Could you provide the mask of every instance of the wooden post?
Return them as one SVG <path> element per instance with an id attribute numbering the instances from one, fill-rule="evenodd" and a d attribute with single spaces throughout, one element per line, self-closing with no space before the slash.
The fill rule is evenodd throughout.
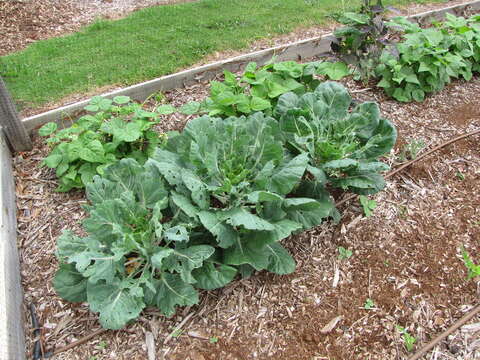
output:
<path id="1" fill-rule="evenodd" d="M 0 126 L 3 130 L 13 151 L 27 151 L 32 149 L 32 143 L 23 123 L 19 117 L 15 106 L 13 102 L 2 78 L 0 76 Z"/>

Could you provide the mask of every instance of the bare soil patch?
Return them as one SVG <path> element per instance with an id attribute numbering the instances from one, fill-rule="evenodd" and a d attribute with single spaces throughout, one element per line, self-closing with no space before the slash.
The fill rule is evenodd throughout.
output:
<path id="1" fill-rule="evenodd" d="M 417 339 L 416 349 L 447 328 L 480 301 L 480 282 L 466 279 L 467 273 L 459 252 L 463 245 L 478 262 L 480 250 L 480 146 L 478 136 L 457 142 L 433 154 L 390 179 L 386 189 L 374 197 L 379 205 L 371 218 L 364 217 L 358 203 L 354 200 L 342 207 L 343 217 L 339 225 L 328 223 L 284 241 L 297 261 L 296 273 L 283 277 L 260 272 L 248 279 L 239 280 L 222 289 L 203 293 L 199 306 L 181 309 L 169 320 L 153 309 L 146 310 L 137 322 L 120 331 L 109 331 L 86 344 L 57 356 L 57 359 L 147 359 L 146 335 L 152 333 L 155 343 L 157 359 L 338 359 L 407 359 L 408 353 L 396 326 L 402 326 Z M 58 348 L 99 328 L 97 319 L 85 304 L 70 304 L 57 297 L 51 285 L 51 279 L 56 269 L 55 240 L 63 229 L 79 230 L 78 221 L 85 216 L 80 207 L 85 200 L 82 192 L 56 194 L 54 174 L 50 170 L 37 168 L 48 149 L 36 138 L 33 152 L 19 154 L 15 159 L 17 186 L 21 265 L 26 304 L 35 303 L 42 328 L 42 342 L 45 349 Z M 344 82 L 358 101 L 373 100 L 380 102 L 383 115 L 393 121 L 399 130 L 399 142 L 387 161 L 395 166 L 403 146 L 414 139 L 423 140 L 429 148 L 456 136 L 480 127 L 480 98 L 473 96 L 480 91 L 480 77 L 470 82 L 457 81 L 422 103 L 403 104 L 387 99 L 377 90 L 364 91 L 362 85 L 349 80 Z M 479 328 L 480 316 L 435 347 L 426 359 L 478 359 L 480 355 Z M 167 93 L 167 100 L 177 105 L 206 96 L 205 88 L 200 85 Z M 167 116 L 159 130 L 181 129 L 189 117 Z M 338 246 L 352 250 L 353 254 L 349 259 L 339 260 Z M 34 339 L 27 323 L 27 349 L 31 351 Z M 168 336 L 188 316 L 188 320 L 174 338 Z M 340 319 L 330 332 L 321 332 L 335 318 Z M 364 309 L 367 299 L 374 301 L 372 309 Z"/>

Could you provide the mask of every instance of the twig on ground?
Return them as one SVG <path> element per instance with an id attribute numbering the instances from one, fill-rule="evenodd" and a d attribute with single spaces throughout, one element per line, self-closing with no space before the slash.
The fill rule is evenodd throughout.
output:
<path id="1" fill-rule="evenodd" d="M 84 337 L 65 346 L 60 348 L 53 351 L 52 355 L 57 355 L 61 353 L 76 347 L 83 344 L 89 340 L 104 333 L 108 331 L 107 329 L 101 328 L 88 335 L 84 336 Z M 49 357 L 51 356 L 47 356 L 45 357 Z"/>
<path id="2" fill-rule="evenodd" d="M 430 350 L 445 338 L 451 334 L 471 319 L 480 312 L 480 304 L 473 309 L 456 322 L 451 326 L 444 332 L 436 337 L 430 342 L 423 347 L 415 354 L 407 360 L 417 360 L 421 358 L 424 354 Z"/>

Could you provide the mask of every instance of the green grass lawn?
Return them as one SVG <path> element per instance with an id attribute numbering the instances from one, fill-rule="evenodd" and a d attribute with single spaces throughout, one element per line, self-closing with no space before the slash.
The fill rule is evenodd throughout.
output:
<path id="1" fill-rule="evenodd" d="M 71 35 L 36 42 L 23 51 L 6 56 L 0 57 L 0 73 L 4 78 L 14 98 L 20 107 L 35 107 L 50 101 L 56 101 L 69 94 L 88 91 L 104 85 L 115 84 L 129 85 L 171 73 L 196 63 L 206 55 L 218 51 L 244 48 L 254 40 L 290 32 L 297 28 L 321 24 L 329 20 L 327 15 L 357 6 L 361 1 L 323 0 L 201 0 L 197 2 L 147 8 L 131 14 L 126 18 L 114 21 L 101 20 Z M 398 5 L 428 1 L 392 0 L 386 3 Z"/>

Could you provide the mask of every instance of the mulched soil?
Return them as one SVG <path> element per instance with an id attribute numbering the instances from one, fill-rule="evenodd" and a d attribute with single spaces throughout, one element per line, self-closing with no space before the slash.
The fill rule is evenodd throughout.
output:
<path id="1" fill-rule="evenodd" d="M 396 326 L 404 326 L 417 340 L 416 349 L 447 328 L 477 303 L 480 295 L 480 282 L 466 279 L 467 273 L 459 252 L 463 245 L 478 262 L 480 251 L 480 149 L 478 136 L 460 141 L 437 152 L 390 179 L 386 189 L 374 197 L 378 204 L 372 217 L 364 218 L 358 202 L 352 201 L 344 207 L 341 224 L 328 223 L 284 241 L 298 263 L 296 273 L 286 276 L 278 276 L 261 272 L 248 279 L 239 280 L 220 290 L 204 293 L 198 306 L 181 309 L 172 319 L 166 319 L 154 309 L 146 310 L 137 322 L 120 331 L 111 331 L 74 350 L 59 355 L 57 359 L 143 359 L 147 358 L 146 336 L 154 338 L 157 359 L 393 359 L 406 359 L 408 355 Z M 86 201 L 82 192 L 56 194 L 54 175 L 51 170 L 38 168 L 39 162 L 49 150 L 36 138 L 34 151 L 21 154 L 15 158 L 19 215 L 19 243 L 26 304 L 36 303 L 39 320 L 43 324 L 42 339 L 45 348 L 60 347 L 97 329 L 98 321 L 85 304 L 70 304 L 58 298 L 51 285 L 51 279 L 56 269 L 55 240 L 63 229 L 79 230 L 78 222 L 85 215 L 80 206 Z M 345 83 L 358 101 L 374 100 L 380 102 L 383 115 L 393 121 L 399 130 L 399 142 L 387 161 L 395 167 L 404 144 L 421 139 L 429 148 L 455 136 L 480 128 L 480 99 L 474 95 L 480 91 L 480 78 L 467 83 L 459 81 L 420 104 L 402 104 L 386 99 L 382 93 L 349 81 Z M 438 359 L 478 359 L 480 355 L 480 316 L 468 327 L 464 327 L 439 345 L 427 358 Z M 200 100 L 206 93 L 203 85 L 169 92 L 166 97 L 176 105 L 194 99 Z M 166 117 L 161 130 L 180 129 L 188 119 L 184 117 Z M 338 258 L 338 246 L 352 250 L 353 255 L 344 261 Z M 168 335 L 187 317 L 181 335 L 174 337 Z M 324 327 L 339 316 L 339 321 L 331 331 L 323 333 Z M 31 350 L 33 338 L 27 324 L 27 347 Z M 369 298 L 375 305 L 369 311 L 363 307 Z M 218 337 L 218 342 L 210 343 L 211 337 Z"/>

